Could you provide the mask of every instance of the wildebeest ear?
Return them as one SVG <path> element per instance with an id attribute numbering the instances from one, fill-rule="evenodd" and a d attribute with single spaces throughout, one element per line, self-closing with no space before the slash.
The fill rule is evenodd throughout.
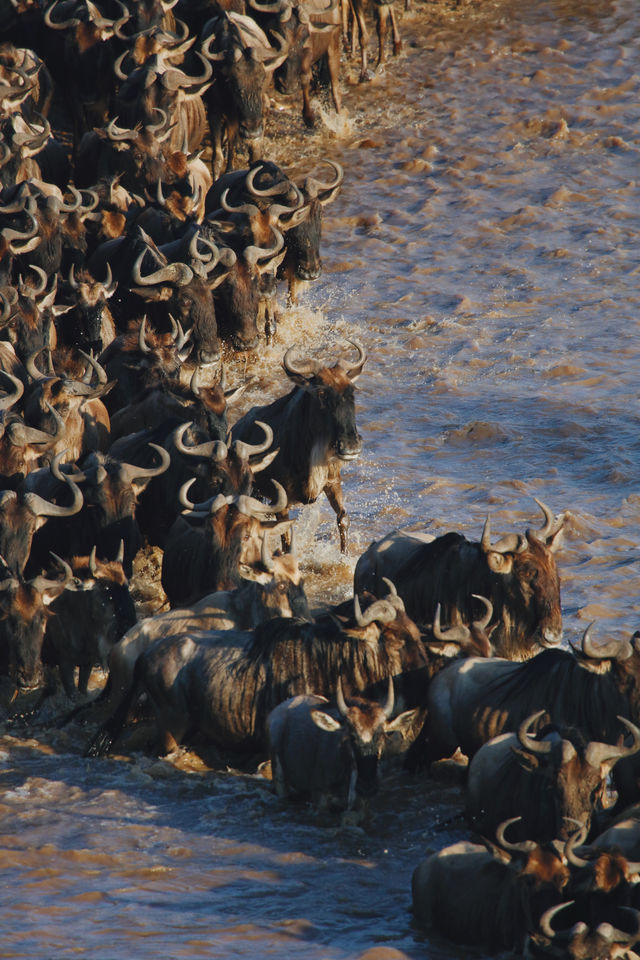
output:
<path id="1" fill-rule="evenodd" d="M 563 531 L 563 527 L 560 527 L 552 536 L 547 539 L 546 544 L 547 548 L 552 552 L 556 552 L 559 548 L 562 537 Z"/>
<path id="2" fill-rule="evenodd" d="M 491 571 L 498 574 L 505 575 L 511 573 L 513 565 L 513 557 L 509 554 L 505 554 L 495 551 L 491 551 L 486 553 L 487 562 Z"/>
<path id="3" fill-rule="evenodd" d="M 405 711 L 398 716 L 394 720 L 389 721 L 385 724 L 386 748 L 387 753 L 401 752 L 408 744 L 407 741 L 411 738 L 411 734 L 415 732 L 416 725 L 424 721 L 424 710 L 419 707 Z"/>
<path id="4" fill-rule="evenodd" d="M 311 717 L 313 721 L 318 727 L 326 732 L 335 732 L 341 730 L 341 724 L 328 714 L 318 710 L 313 710 L 311 713 Z"/>

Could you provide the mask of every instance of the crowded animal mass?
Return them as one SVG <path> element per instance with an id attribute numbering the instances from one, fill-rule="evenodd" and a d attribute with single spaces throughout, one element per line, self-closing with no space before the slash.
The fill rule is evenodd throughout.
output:
<path id="1" fill-rule="evenodd" d="M 640 951 L 640 778 L 637 371 L 637 160 L 639 12 L 632 0 L 416 0 L 410 5 L 249 0 L 245 3 L 9 0 L 0 6 L 0 337 L 3 454 L 0 533 L 2 838 L 0 860 L 5 954 L 18 957 L 301 956 L 315 960 L 407 960 L 494 955 L 632 960 Z"/>

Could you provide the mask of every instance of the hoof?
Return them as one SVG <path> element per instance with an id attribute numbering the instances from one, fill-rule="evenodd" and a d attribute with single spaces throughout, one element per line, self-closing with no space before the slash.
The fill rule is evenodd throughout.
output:
<path id="1" fill-rule="evenodd" d="M 371 82 L 375 78 L 373 73 L 369 68 L 360 74 L 359 81 L 361 83 Z"/>

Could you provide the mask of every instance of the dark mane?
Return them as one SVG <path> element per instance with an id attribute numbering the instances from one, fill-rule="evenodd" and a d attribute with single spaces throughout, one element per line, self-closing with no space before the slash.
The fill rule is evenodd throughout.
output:
<path id="1" fill-rule="evenodd" d="M 620 732 L 620 725 L 616 715 L 629 716 L 629 703 L 619 690 L 611 674 L 597 674 L 582 666 L 572 653 L 562 650 L 548 650 L 519 665 L 517 669 L 495 679 L 487 685 L 483 698 L 483 704 L 492 714 L 501 711 L 505 714 L 502 729 L 514 730 L 526 717 L 545 708 L 553 724 L 579 727 L 589 739 L 604 742 L 615 742 Z"/>

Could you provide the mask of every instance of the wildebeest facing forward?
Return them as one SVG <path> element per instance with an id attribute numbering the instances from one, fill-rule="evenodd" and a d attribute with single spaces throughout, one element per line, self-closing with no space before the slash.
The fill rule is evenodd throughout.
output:
<path id="1" fill-rule="evenodd" d="M 368 797 L 378 790 L 378 761 L 387 747 L 396 739 L 403 743 L 405 732 L 410 731 L 418 709 L 405 711 L 392 720 L 394 705 L 393 679 L 389 677 L 388 694 L 385 704 L 362 697 L 345 698 L 338 679 L 335 706 L 330 705 L 326 697 L 314 695 L 292 697 L 279 705 L 268 715 L 267 725 L 272 772 L 277 794 L 284 797 L 289 792 L 311 795 L 312 799 L 323 804 L 334 799 L 342 808 L 353 809 L 358 797 Z"/>
<path id="2" fill-rule="evenodd" d="M 485 596 L 493 605 L 493 618 L 490 625 L 492 643 L 498 655 L 510 659 L 525 659 L 545 647 L 558 644 L 562 638 L 562 621 L 560 601 L 560 582 L 554 555 L 558 548 L 565 517 L 554 518 L 548 507 L 536 500 L 546 520 L 539 530 L 527 529 L 526 535 L 510 534 L 492 544 L 488 517 L 479 543 L 468 541 L 464 536 L 453 532 L 432 540 L 425 534 L 395 532 L 370 546 L 357 563 L 354 578 L 354 591 L 368 590 L 379 596 L 385 591 L 384 578 L 392 579 L 405 603 L 409 615 L 420 625 L 433 622 L 436 606 L 439 602 L 447 619 L 467 623 L 471 620 L 475 606 L 472 594 Z"/>
<path id="3" fill-rule="evenodd" d="M 358 343 L 350 341 L 359 353 L 353 364 L 341 360 L 331 368 L 307 359 L 304 364 L 294 365 L 293 358 L 295 347 L 289 348 L 283 359 L 284 372 L 297 386 L 289 393 L 266 406 L 254 407 L 234 425 L 232 432 L 234 439 L 256 443 L 261 435 L 255 421 L 262 421 L 270 426 L 274 434 L 273 446 L 281 451 L 272 464 L 255 478 L 255 489 L 262 494 L 269 490 L 270 480 L 277 480 L 284 487 L 290 505 L 313 503 L 324 491 L 335 513 L 340 536 L 341 552 L 346 552 L 349 521 L 344 505 L 340 474 L 341 463 L 358 458 L 362 448 L 362 439 L 356 428 L 354 388 L 353 384 L 361 373 L 366 359 L 366 353 Z"/>

